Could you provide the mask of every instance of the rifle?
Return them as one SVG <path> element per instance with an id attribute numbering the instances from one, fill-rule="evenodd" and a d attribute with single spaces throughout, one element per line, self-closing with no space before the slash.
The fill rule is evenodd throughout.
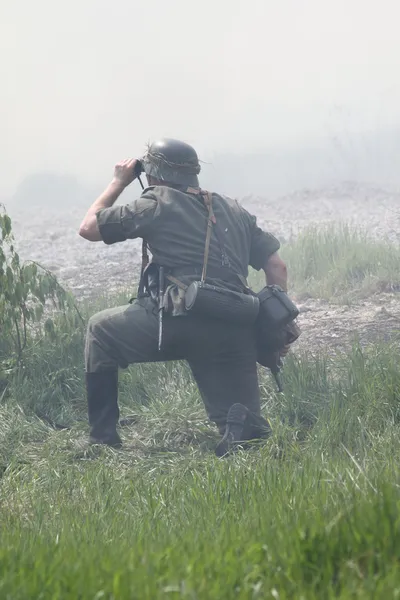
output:
<path id="1" fill-rule="evenodd" d="M 162 344 L 163 326 L 164 299 L 164 267 L 159 265 L 159 280 L 158 293 L 159 305 L 158 309 L 159 329 L 158 347 L 158 351 L 161 351 Z"/>

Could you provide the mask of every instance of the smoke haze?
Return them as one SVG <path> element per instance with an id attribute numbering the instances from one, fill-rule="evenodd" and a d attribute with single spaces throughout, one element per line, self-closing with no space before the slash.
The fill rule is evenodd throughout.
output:
<path id="1" fill-rule="evenodd" d="M 110 178 L 115 161 L 140 154 L 148 141 L 163 135 L 181 138 L 194 145 L 205 162 L 204 180 L 228 193 L 277 193 L 299 185 L 313 185 L 325 179 L 345 178 L 374 179 L 400 184 L 400 57 L 398 35 L 399 10 L 397 0 L 250 0 L 246 2 L 235 0 L 156 0 L 146 3 L 135 0 L 71 0 L 62 3 L 54 0 L 3 2 L 0 11 L 0 38 L 2 61 L 2 88 L 0 97 L 1 165 L 0 199 L 13 197 L 28 176 L 51 171 L 80 181 L 83 186 L 101 186 Z"/>

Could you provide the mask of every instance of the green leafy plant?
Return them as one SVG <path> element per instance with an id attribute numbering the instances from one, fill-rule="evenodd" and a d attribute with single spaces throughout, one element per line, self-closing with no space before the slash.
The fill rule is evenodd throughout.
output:
<path id="1" fill-rule="evenodd" d="M 0 371 L 9 370 L 21 366 L 30 333 L 38 330 L 47 306 L 57 310 L 64 310 L 71 300 L 68 294 L 51 273 L 33 261 L 22 262 L 15 248 L 11 219 L 7 213 L 4 206 L 0 205 L 0 330 L 1 334 L 0 353 Z M 45 333 L 51 335 L 55 331 L 50 309 L 49 315 L 44 324 Z"/>

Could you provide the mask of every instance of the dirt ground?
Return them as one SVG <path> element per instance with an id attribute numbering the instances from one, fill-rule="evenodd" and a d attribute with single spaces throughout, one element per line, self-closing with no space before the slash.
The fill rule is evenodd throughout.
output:
<path id="1" fill-rule="evenodd" d="M 130 241 L 106 247 L 103 243 L 89 243 L 78 236 L 77 231 L 85 209 L 73 207 L 66 210 L 31 207 L 23 211 L 7 207 L 12 218 L 18 249 L 22 258 L 35 260 L 49 268 L 67 288 L 79 298 L 91 298 L 103 294 L 106 290 L 111 293 L 123 287 L 128 288 L 137 280 L 140 264 L 140 241 Z M 240 199 L 244 206 L 257 217 L 260 226 L 272 232 L 282 241 L 287 241 L 297 234 L 302 228 L 313 223 L 343 222 L 364 228 L 378 238 L 386 237 L 395 242 L 400 242 L 400 191 L 385 189 L 377 186 L 352 183 L 344 183 L 328 188 L 313 190 L 304 190 L 276 199 L 251 196 Z M 400 320 L 399 294 L 394 293 L 375 296 L 348 306 L 340 306 L 316 299 L 298 301 L 301 312 L 299 322 L 303 333 L 296 346 L 316 349 L 329 345 L 333 348 L 348 344 L 356 334 L 363 343 L 379 336 L 386 340 L 397 333 Z"/>

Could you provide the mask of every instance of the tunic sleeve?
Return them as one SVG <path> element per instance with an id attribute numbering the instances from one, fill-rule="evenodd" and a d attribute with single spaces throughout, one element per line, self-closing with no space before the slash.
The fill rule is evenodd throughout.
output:
<path id="1" fill-rule="evenodd" d="M 259 270 L 263 268 L 268 258 L 280 249 L 280 242 L 274 235 L 261 229 L 257 224 L 256 217 L 247 213 L 251 221 L 251 241 L 249 263 L 255 270 Z"/>
<path id="2" fill-rule="evenodd" d="M 140 198 L 126 205 L 118 205 L 102 209 L 96 213 L 97 221 L 101 237 L 105 244 L 109 245 L 114 243 L 146 236 L 152 225 L 157 204 L 155 196 L 150 192 L 145 191 Z"/>

